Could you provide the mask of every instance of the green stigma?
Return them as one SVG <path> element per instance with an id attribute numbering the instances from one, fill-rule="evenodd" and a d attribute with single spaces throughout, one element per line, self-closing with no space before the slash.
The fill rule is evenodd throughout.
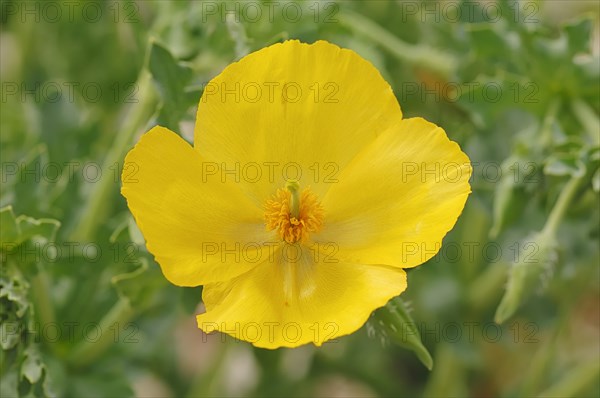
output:
<path id="1" fill-rule="evenodd" d="M 299 218 L 300 204 L 300 198 L 299 185 L 298 181 L 294 180 L 288 180 L 286 184 L 286 189 L 290 192 L 291 196 L 290 205 L 290 215 L 297 219 Z"/>

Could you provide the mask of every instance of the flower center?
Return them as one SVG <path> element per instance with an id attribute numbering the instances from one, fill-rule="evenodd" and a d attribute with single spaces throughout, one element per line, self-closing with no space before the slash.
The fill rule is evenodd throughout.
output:
<path id="1" fill-rule="evenodd" d="M 301 193 L 298 182 L 294 181 L 288 181 L 285 189 L 278 189 L 271 199 L 267 200 L 265 206 L 265 222 L 267 231 L 276 230 L 279 237 L 288 243 L 305 242 L 308 238 L 310 233 L 315 233 L 320 231 L 323 225 L 324 213 L 323 207 L 315 194 L 309 188 L 305 188 Z"/>

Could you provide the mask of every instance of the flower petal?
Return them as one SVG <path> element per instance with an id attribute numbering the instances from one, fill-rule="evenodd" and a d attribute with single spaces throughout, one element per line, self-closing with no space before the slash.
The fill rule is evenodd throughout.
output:
<path id="1" fill-rule="evenodd" d="M 262 210 L 254 205 L 242 194 L 237 185 L 214 180 L 203 181 L 203 163 L 198 153 L 179 136 L 163 127 L 155 127 L 144 135 L 126 157 L 122 178 L 122 192 L 147 242 L 148 250 L 153 253 L 167 279 L 176 285 L 193 286 L 233 278 L 258 265 L 253 252 L 260 250 L 260 246 L 270 238 L 265 229 Z"/>
<path id="2" fill-rule="evenodd" d="M 294 40 L 273 45 L 253 53 L 230 65 L 206 86 L 198 110 L 194 146 L 207 159 L 231 172 L 226 178 L 238 177 L 240 181 L 253 182 L 244 186 L 261 205 L 273 192 L 275 187 L 284 187 L 286 179 L 298 179 L 303 186 L 313 185 L 313 190 L 320 196 L 329 188 L 345 165 L 366 145 L 373 141 L 377 135 L 402 118 L 400 107 L 391 88 L 374 66 L 354 52 L 323 41 L 307 44 Z M 215 177 L 223 176 L 220 171 Z"/>
<path id="3" fill-rule="evenodd" d="M 247 273 L 231 281 L 204 286 L 203 297 L 207 312 L 197 316 L 198 326 L 206 332 L 217 330 L 263 348 L 294 347 L 311 342 L 317 345 L 329 340 L 352 333 L 364 324 L 373 310 L 386 304 L 388 300 L 406 289 L 406 273 L 401 269 L 383 266 L 365 265 L 339 262 L 329 249 L 318 249 L 284 244 L 271 258 Z"/>
<path id="4" fill-rule="evenodd" d="M 443 130 L 434 124 L 420 118 L 400 120 L 394 127 L 383 132 L 370 146 L 366 147 L 340 175 L 339 183 L 334 185 L 323 200 L 325 211 L 325 222 L 321 233 L 313 238 L 322 244 L 327 242 L 339 246 L 340 258 L 346 261 L 391 265 L 405 268 L 419 265 L 435 255 L 441 246 L 442 239 L 455 223 L 463 208 L 470 191 L 469 179 L 472 169 L 468 158 L 455 142 L 450 141 Z"/>

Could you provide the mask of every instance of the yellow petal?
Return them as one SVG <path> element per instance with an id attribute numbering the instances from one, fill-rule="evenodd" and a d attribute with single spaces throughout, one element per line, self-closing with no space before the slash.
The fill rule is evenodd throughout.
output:
<path id="1" fill-rule="evenodd" d="M 126 157 L 122 177 L 122 192 L 147 242 L 147 248 L 155 257 L 167 279 L 176 285 L 192 286 L 230 279 L 247 271 L 258 264 L 255 254 L 271 237 L 266 233 L 261 209 L 255 206 L 242 194 L 237 185 L 214 180 L 203 180 L 203 163 L 198 153 L 176 134 L 162 127 L 155 127 L 143 136 Z"/>
<path id="2" fill-rule="evenodd" d="M 352 333 L 364 324 L 373 310 L 386 304 L 388 300 L 406 289 L 406 273 L 401 269 L 383 266 L 355 264 L 336 261 L 334 253 L 330 248 L 310 248 L 299 245 L 289 245 L 283 244 L 270 261 L 266 261 L 247 273 L 227 282 L 206 285 L 202 295 L 208 312 L 197 316 L 198 326 L 206 332 L 220 331 L 263 348 L 294 347 L 308 343 L 319 345 L 326 341 Z"/>
<path id="3" fill-rule="evenodd" d="M 238 178 L 242 182 L 253 182 L 244 186 L 260 205 L 273 193 L 274 188 L 283 187 L 287 179 L 298 179 L 301 186 L 313 185 L 313 191 L 319 195 L 334 184 L 340 172 L 364 146 L 402 117 L 400 108 L 391 88 L 373 65 L 352 51 L 323 41 L 308 45 L 294 40 L 270 46 L 253 53 L 230 65 L 220 74 L 207 84 L 198 108 L 194 145 L 204 158 L 215 162 L 219 168 L 214 177 Z"/>
<path id="4" fill-rule="evenodd" d="M 386 130 L 369 146 L 365 148 L 341 174 L 338 183 L 333 186 L 323 200 L 325 211 L 325 221 L 321 233 L 312 237 L 318 242 L 335 244 L 339 249 L 339 257 L 344 261 L 392 265 L 402 267 L 411 267 L 421 264 L 436 254 L 446 233 L 453 227 L 464 206 L 470 190 L 469 180 L 472 169 L 468 158 L 455 142 L 450 141 L 442 129 L 420 118 L 413 118 L 400 121 L 392 128 Z"/>

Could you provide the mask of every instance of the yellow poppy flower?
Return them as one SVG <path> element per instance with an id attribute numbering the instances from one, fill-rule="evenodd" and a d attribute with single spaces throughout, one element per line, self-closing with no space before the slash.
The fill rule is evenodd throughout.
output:
<path id="1" fill-rule="evenodd" d="M 158 125 L 143 136 L 126 157 L 122 193 L 167 280 L 179 286 L 204 286 L 202 297 L 207 311 L 197 317 L 199 327 L 207 332 L 218 330 L 263 348 L 293 347 L 312 342 L 318 344 L 354 332 L 365 323 L 372 311 L 406 290 L 406 268 L 417 266 L 435 255 L 445 234 L 454 226 L 470 192 L 469 179 L 472 170 L 468 158 L 441 128 L 420 118 L 403 119 L 401 109 L 391 89 L 373 65 L 353 52 L 323 41 L 312 44 L 287 41 L 257 51 L 232 64 L 206 85 L 198 110 L 193 148 L 176 134 Z"/>

